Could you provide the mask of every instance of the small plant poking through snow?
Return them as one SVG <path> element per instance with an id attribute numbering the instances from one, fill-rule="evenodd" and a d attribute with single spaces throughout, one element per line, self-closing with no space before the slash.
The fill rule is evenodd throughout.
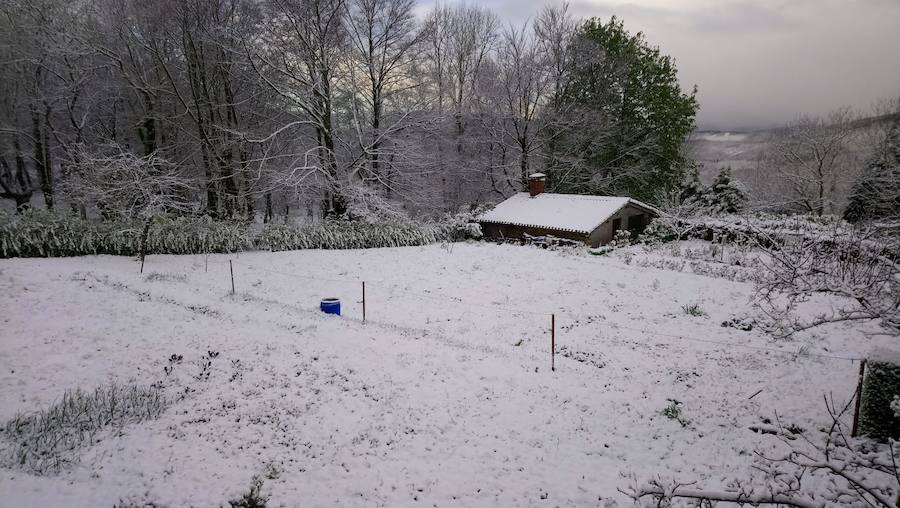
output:
<path id="1" fill-rule="evenodd" d="M 183 359 L 183 356 L 178 354 L 172 354 L 168 360 L 169 364 L 164 367 L 164 371 L 167 377 L 174 371 L 175 366 L 181 363 Z"/>
<path id="2" fill-rule="evenodd" d="M 682 416 L 682 403 L 674 399 L 667 399 L 671 403 L 663 409 L 661 413 L 668 418 L 676 421 L 683 427 L 687 427 L 690 422 Z"/>
<path id="3" fill-rule="evenodd" d="M 706 315 L 705 311 L 696 303 L 691 303 L 693 304 L 688 304 L 681 306 L 685 314 L 696 317 L 701 317 Z"/>
<path id="4" fill-rule="evenodd" d="M 219 356 L 219 352 L 209 350 L 207 354 L 200 359 L 197 364 L 200 371 L 193 377 L 199 381 L 204 381 L 208 380 L 211 374 L 212 360 Z"/>
<path id="5" fill-rule="evenodd" d="M 263 482 L 262 478 L 254 477 L 251 482 L 250 490 L 238 498 L 230 500 L 229 503 L 232 508 L 265 508 L 269 497 L 261 494 L 261 489 Z"/>
<path id="6" fill-rule="evenodd" d="M 156 418 L 167 408 L 167 400 L 157 388 L 134 385 L 121 386 L 113 383 L 88 392 L 78 389 L 66 391 L 60 401 L 48 408 L 29 415 L 20 415 L 7 422 L 0 433 L 13 444 L 1 461 L 37 474 L 54 473 L 77 460 L 77 448 L 90 445 L 100 440 L 102 431 L 110 427 L 121 427 L 128 424 Z"/>

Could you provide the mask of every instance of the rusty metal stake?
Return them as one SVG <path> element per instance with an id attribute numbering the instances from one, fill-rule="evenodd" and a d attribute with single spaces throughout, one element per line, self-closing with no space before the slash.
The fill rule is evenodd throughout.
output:
<path id="1" fill-rule="evenodd" d="M 362 320 L 364 324 L 366 320 L 366 300 L 365 281 L 362 281 Z"/>

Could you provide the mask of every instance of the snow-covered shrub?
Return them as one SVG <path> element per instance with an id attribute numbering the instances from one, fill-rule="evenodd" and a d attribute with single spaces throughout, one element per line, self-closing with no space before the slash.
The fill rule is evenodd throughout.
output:
<path id="1" fill-rule="evenodd" d="M 724 243 L 757 244 L 764 244 L 799 238 L 818 238 L 824 235 L 848 230 L 852 227 L 837 216 L 783 215 L 763 213 L 754 214 L 686 217 L 664 216 L 656 218 L 649 224 L 642 236 L 645 241 L 667 241 L 695 239 Z"/>
<path id="2" fill-rule="evenodd" d="M 255 477 L 251 480 L 251 485 L 249 491 L 238 498 L 233 499 L 229 501 L 229 505 L 233 508 L 266 508 L 269 497 L 270 496 L 261 494 L 261 490 L 263 482 L 261 478 Z"/>
<path id="3" fill-rule="evenodd" d="M 148 252 L 153 253 L 183 254 L 204 253 L 228 253 L 252 249 L 254 244 L 254 236 L 249 227 L 246 223 L 230 221 L 215 221 L 208 217 L 178 217 L 173 219 L 161 218 L 154 220 L 150 228 L 147 242 Z"/>
<path id="4" fill-rule="evenodd" d="M 61 400 L 48 408 L 29 415 L 18 415 L 6 423 L 0 433 L 12 446 L 4 450 L 2 461 L 8 467 L 18 467 L 37 474 L 57 472 L 67 465 L 77 461 L 77 451 L 80 447 L 93 444 L 104 430 L 111 427 L 118 427 L 158 417 L 169 404 L 160 389 L 136 385 L 121 386 L 113 383 L 88 392 L 78 389 L 66 391 Z"/>
<path id="5" fill-rule="evenodd" d="M 701 317 L 706 315 L 706 312 L 702 309 L 698 303 L 694 303 L 690 304 L 686 304 L 682 306 L 682 310 L 683 310 L 685 314 L 695 317 Z"/>
<path id="6" fill-rule="evenodd" d="M 483 236 L 483 232 L 480 224 L 476 222 L 468 222 L 465 227 L 466 239 L 481 239 Z"/>
<path id="7" fill-rule="evenodd" d="M 717 263 L 713 263 L 702 261 L 690 261 L 691 271 L 696 274 L 705 276 L 719 278 L 739 282 L 754 280 L 755 274 L 742 267 Z"/>
<path id="8" fill-rule="evenodd" d="M 147 282 L 163 281 L 172 282 L 182 282 L 182 283 L 187 281 L 187 276 L 182 274 L 174 274 L 168 273 L 152 272 L 145 276 L 144 279 Z"/>
<path id="9" fill-rule="evenodd" d="M 871 360 L 867 363 L 865 379 L 863 385 L 860 402 L 859 421 L 859 433 L 881 441 L 886 441 L 890 438 L 900 438 L 900 416 L 896 412 L 898 407 L 897 398 L 900 394 L 900 363 L 893 363 L 896 358 L 886 360 L 881 358 Z"/>
<path id="10" fill-rule="evenodd" d="M 756 323 L 753 318 L 731 318 L 721 323 L 721 326 L 724 327 L 734 328 L 738 330 L 745 331 L 752 331 Z"/>
<path id="11" fill-rule="evenodd" d="M 682 403 L 674 399 L 667 399 L 670 403 L 661 412 L 661 414 L 669 419 L 677 421 L 682 427 L 686 427 L 691 423 L 683 416 Z"/>
<path id="12" fill-rule="evenodd" d="M 96 221 L 84 220 L 77 216 L 35 210 L 17 215 L 0 214 L 0 257 L 53 257 L 98 254 L 133 255 L 141 252 L 142 233 L 146 225 L 143 221 L 124 219 L 109 221 Z M 252 248 L 253 242 L 247 226 L 241 223 L 214 221 L 207 218 L 182 217 L 171 219 L 158 217 L 150 221 L 146 239 L 147 252 L 179 254 L 214 252 L 232 252 Z"/>
<path id="13" fill-rule="evenodd" d="M 478 205 L 454 214 L 449 214 L 443 217 L 441 221 L 449 230 L 449 235 L 448 240 L 459 241 L 470 239 L 480 239 L 484 236 L 480 225 L 477 221 L 477 217 L 489 209 L 488 205 Z"/>
<path id="14" fill-rule="evenodd" d="M 609 244 L 612 248 L 616 248 L 625 247 L 631 244 L 632 240 L 632 234 L 629 230 L 621 229 L 616 231 L 613 239 Z"/>
<path id="15" fill-rule="evenodd" d="M 48 257 L 98 254 L 133 255 L 141 253 L 143 234 L 146 228 L 146 252 L 156 254 L 226 253 L 257 249 L 284 250 L 317 248 L 337 249 L 412 246 L 456 239 L 459 231 L 465 239 L 468 230 L 475 232 L 469 224 L 456 217 L 448 217 L 440 222 L 417 222 L 407 219 L 382 220 L 375 222 L 341 220 L 328 220 L 315 224 L 297 226 L 268 223 L 259 231 L 254 231 L 250 224 L 233 221 L 217 221 L 207 217 L 155 217 L 148 223 L 136 220 L 92 221 L 75 216 L 42 211 L 30 211 L 19 215 L 0 214 L 0 257 Z"/>
<path id="16" fill-rule="evenodd" d="M 638 257 L 635 261 L 635 265 L 642 267 L 648 267 L 661 269 L 679 272 L 683 271 L 685 266 L 687 265 L 687 261 L 682 259 L 658 258 L 648 258 Z"/>
<path id="17" fill-rule="evenodd" d="M 285 225 L 267 224 L 256 239 L 256 247 L 261 249 L 280 250 L 311 249 L 353 249 L 423 245 L 448 239 L 455 229 L 455 225 L 427 223 L 417 223 L 407 220 L 402 220 L 374 224 L 365 222 L 338 220 L 328 220 L 321 223 L 296 227 Z"/>

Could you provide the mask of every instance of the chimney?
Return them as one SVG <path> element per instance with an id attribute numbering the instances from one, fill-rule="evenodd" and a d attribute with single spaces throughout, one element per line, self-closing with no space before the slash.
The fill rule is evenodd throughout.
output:
<path id="1" fill-rule="evenodd" d="M 528 186 L 529 192 L 531 197 L 534 197 L 544 192 L 545 188 L 546 175 L 542 173 L 535 173 L 528 176 Z"/>

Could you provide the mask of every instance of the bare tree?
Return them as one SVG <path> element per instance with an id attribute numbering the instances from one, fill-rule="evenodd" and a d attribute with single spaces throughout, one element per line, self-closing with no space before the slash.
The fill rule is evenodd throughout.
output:
<path id="1" fill-rule="evenodd" d="M 468 145 L 465 135 L 467 127 L 480 97 L 478 90 L 479 80 L 497 39 L 497 17 L 491 12 L 480 7 L 455 5 L 438 5 L 428 13 L 425 27 L 427 40 L 426 63 L 432 77 L 437 105 L 436 115 L 442 119 L 447 115 L 452 115 L 452 129 L 443 129 L 437 134 L 440 181 L 444 200 L 452 208 L 458 203 L 460 190 L 467 180 L 467 175 L 459 169 L 465 157 L 464 147 Z M 451 154 L 445 153 L 443 141 L 449 131 L 453 134 L 455 152 Z"/>
<path id="2" fill-rule="evenodd" d="M 416 25 L 413 10 L 414 0 L 350 0 L 347 4 L 347 17 L 354 72 L 351 76 L 354 93 L 351 97 L 363 96 L 364 109 L 354 108 L 357 124 L 367 124 L 367 129 L 358 128 L 361 147 L 369 164 L 368 178 L 380 181 L 389 190 L 391 186 L 389 161 L 385 170 L 381 169 L 385 158 L 390 161 L 392 151 L 385 147 L 391 136 L 407 124 L 402 119 L 385 125 L 385 108 L 394 95 L 403 92 L 416 85 L 412 80 L 410 72 L 418 53 L 417 46 L 422 33 Z M 357 84 L 357 73 L 362 75 L 361 84 Z"/>
<path id="3" fill-rule="evenodd" d="M 860 161 L 856 158 L 851 146 L 855 132 L 856 115 L 848 109 L 840 109 L 824 117 L 802 117 L 776 134 L 772 150 L 765 159 L 768 173 L 777 175 L 777 180 L 784 183 L 788 191 L 782 200 L 794 204 L 803 210 L 817 215 L 841 213 L 850 186 L 860 172 Z"/>
<path id="4" fill-rule="evenodd" d="M 155 154 L 142 157 L 135 155 L 116 146 L 111 146 L 100 152 L 81 149 L 73 175 L 66 183 L 67 192 L 73 199 L 97 205 L 105 215 L 143 220 L 144 224 L 141 236 L 141 261 L 143 266 L 150 226 L 156 216 L 167 213 L 183 213 L 192 209 L 191 193 L 196 188 L 177 166 Z"/>
<path id="5" fill-rule="evenodd" d="M 286 109 L 296 111 L 300 120 L 294 124 L 310 126 L 314 129 L 315 141 L 321 165 L 327 178 L 327 189 L 323 205 L 326 214 L 342 214 L 346 209 L 346 203 L 340 192 L 340 186 L 345 183 L 339 172 L 336 149 L 337 130 L 334 124 L 334 92 L 335 78 L 346 43 L 346 32 L 343 20 L 345 9 L 343 0 L 270 0 L 267 4 L 267 23 L 260 40 L 245 44 L 245 48 L 260 77 L 285 104 Z"/>
<path id="6" fill-rule="evenodd" d="M 880 104 L 875 110 L 869 126 L 863 129 L 864 146 L 867 148 L 865 168 L 851 190 L 848 205 L 844 212 L 844 218 L 854 222 L 870 222 L 887 231 L 900 232 L 900 98 Z"/>
<path id="7" fill-rule="evenodd" d="M 541 115 L 548 102 L 547 88 L 551 83 L 551 71 L 550 64 L 538 41 L 525 25 L 519 29 L 511 26 L 505 31 L 497 53 L 497 63 L 500 75 L 499 79 L 502 89 L 503 123 L 519 154 L 519 181 L 524 185 L 531 171 L 532 160 L 540 148 L 544 132 L 545 121 L 550 115 Z"/>

